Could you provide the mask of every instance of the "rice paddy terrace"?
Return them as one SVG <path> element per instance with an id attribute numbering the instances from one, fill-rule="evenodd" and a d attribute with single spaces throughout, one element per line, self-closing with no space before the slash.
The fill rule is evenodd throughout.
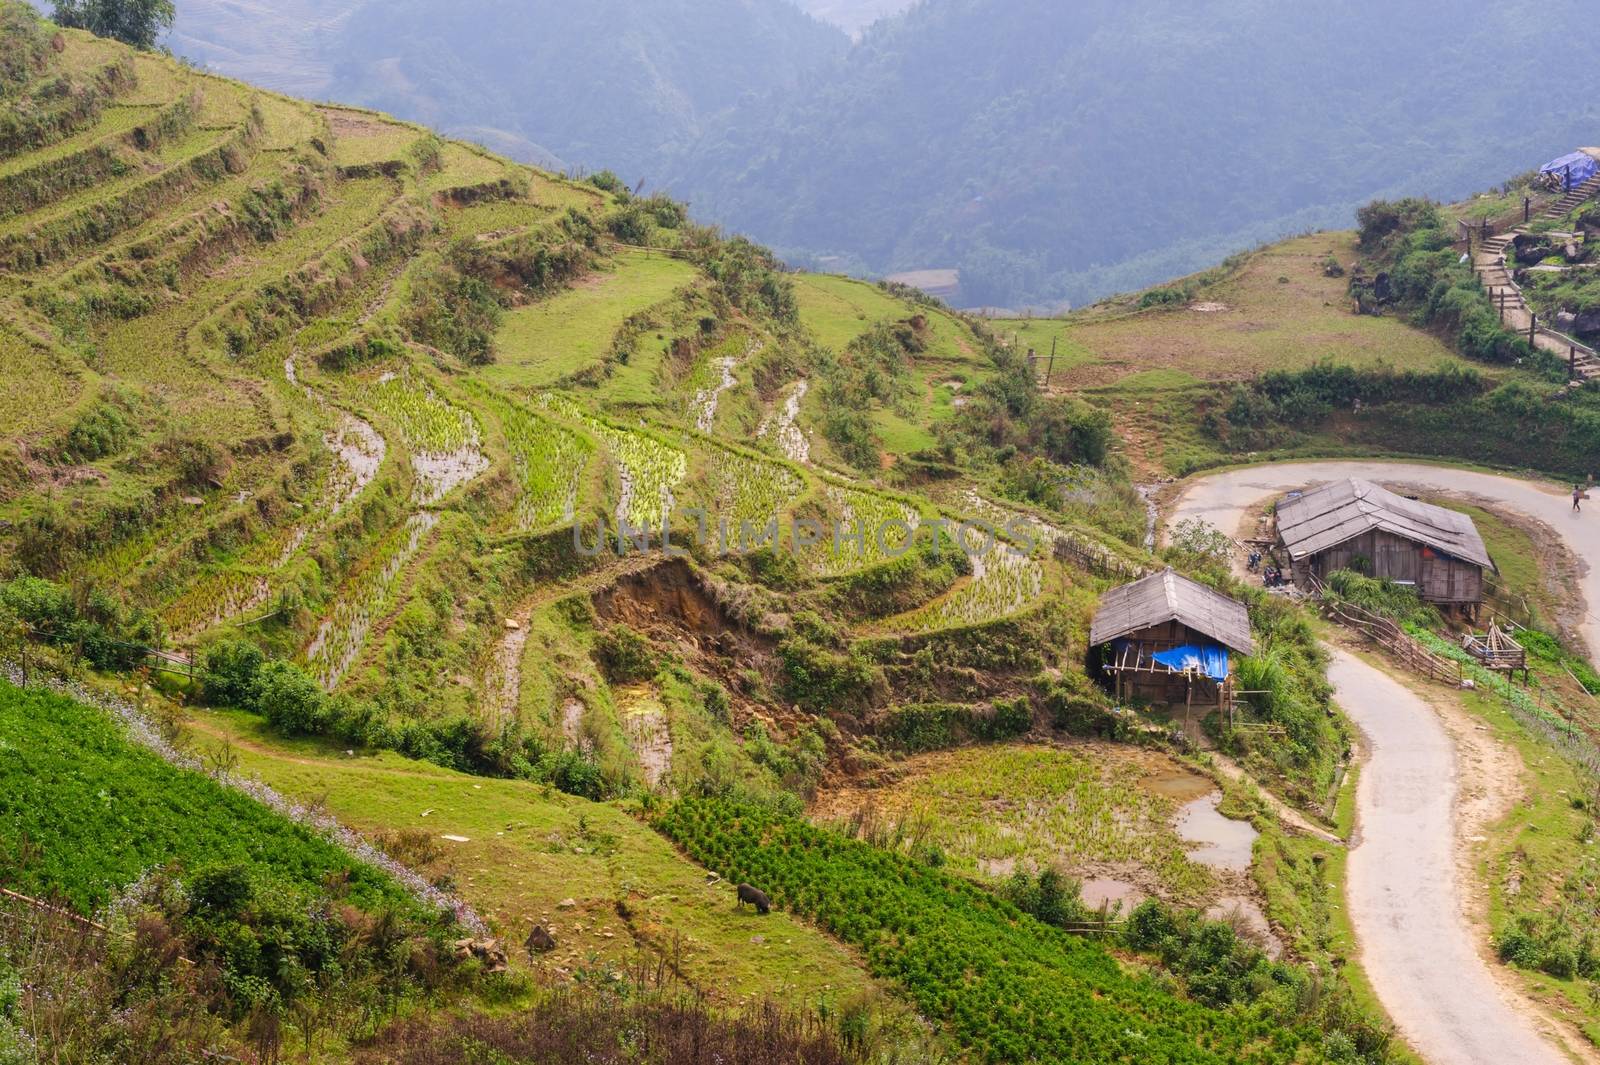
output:
<path id="1" fill-rule="evenodd" d="M 0 361 L 7 443 L 0 455 L 0 549 L 7 567 L 102 590 L 157 617 L 168 649 L 186 657 L 240 635 L 301 666 L 327 691 L 368 700 L 391 731 L 418 722 L 584 750 L 617 786 L 697 778 L 709 749 L 732 748 L 740 771 L 774 777 L 743 749 L 751 727 L 787 742 L 816 724 L 796 672 L 879 670 L 830 703 L 844 732 L 828 732 L 837 756 L 902 707 L 939 700 L 982 714 L 1050 662 L 1021 652 L 925 662 L 934 642 L 971 647 L 993 625 L 1006 647 L 1084 607 L 1099 578 L 1055 560 L 1061 524 L 1006 505 L 947 453 L 936 477 L 908 475 L 905 461 L 937 451 L 940 429 L 996 370 L 991 346 L 969 321 L 903 295 L 843 278 L 781 275 L 760 250 L 688 224 L 677 206 L 542 173 L 378 114 L 293 100 L 67 30 L 5 84 L 0 139 Z M 903 343 L 894 392 L 872 402 L 868 429 L 880 460 L 851 466 L 826 434 L 829 368 L 869 334 Z M 988 553 L 964 562 L 948 540 L 966 519 L 1004 528 Z M 604 653 L 615 627 L 643 636 L 647 668 L 607 668 Z M 617 554 L 620 523 L 653 528 L 651 542 Z M 766 532 L 776 524 L 780 551 L 740 552 Z M 687 557 L 669 557 L 659 539 L 664 521 L 684 546 Z"/>

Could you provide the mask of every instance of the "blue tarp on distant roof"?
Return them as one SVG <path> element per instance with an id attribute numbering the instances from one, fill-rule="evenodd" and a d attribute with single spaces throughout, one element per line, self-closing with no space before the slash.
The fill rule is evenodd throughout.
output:
<path id="1" fill-rule="evenodd" d="M 1575 187 L 1592 177 L 1600 166 L 1595 159 L 1580 151 L 1566 155 L 1547 164 L 1541 168 L 1540 173 L 1545 174 L 1553 173 L 1563 176 L 1570 172 L 1570 187 Z"/>
<path id="2" fill-rule="evenodd" d="M 1227 679 L 1229 671 L 1229 654 L 1226 649 L 1215 645 L 1190 644 L 1155 653 L 1154 660 L 1176 671 L 1196 669 L 1211 679 L 1221 682 Z"/>

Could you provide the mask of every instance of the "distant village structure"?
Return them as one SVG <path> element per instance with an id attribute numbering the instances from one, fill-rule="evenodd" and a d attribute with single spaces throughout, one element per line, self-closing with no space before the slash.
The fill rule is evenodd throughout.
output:
<path id="1" fill-rule="evenodd" d="M 1111 681 L 1118 699 L 1143 699 L 1154 704 L 1226 708 L 1232 701 L 1234 674 L 1231 654 L 1249 655 L 1254 649 L 1248 613 L 1243 604 L 1168 569 L 1107 592 L 1091 624 L 1090 644 L 1101 651 L 1101 670 Z"/>
<path id="2" fill-rule="evenodd" d="M 1362 479 L 1337 481 L 1280 502 L 1276 514 L 1278 548 L 1289 557 L 1294 584 L 1308 589 L 1338 570 L 1351 570 L 1413 588 L 1421 600 L 1474 617 L 1484 597 L 1484 571 L 1495 568 L 1474 522 L 1464 514 L 1405 497 Z"/>

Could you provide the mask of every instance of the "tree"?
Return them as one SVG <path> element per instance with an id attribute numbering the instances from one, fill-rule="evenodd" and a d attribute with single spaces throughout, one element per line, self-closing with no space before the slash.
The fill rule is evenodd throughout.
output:
<path id="1" fill-rule="evenodd" d="M 175 15 L 173 0 L 54 0 L 53 20 L 63 27 L 86 29 L 99 36 L 115 39 L 142 49 L 152 49 L 161 35 L 172 25 Z"/>

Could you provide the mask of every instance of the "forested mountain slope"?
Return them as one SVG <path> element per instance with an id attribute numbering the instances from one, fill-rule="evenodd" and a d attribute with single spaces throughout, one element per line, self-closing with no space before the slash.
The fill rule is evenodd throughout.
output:
<path id="1" fill-rule="evenodd" d="M 840 64 L 816 74 L 804 87 L 743 108 L 674 166 L 672 188 L 693 201 L 697 212 L 753 234 L 799 260 L 832 255 L 869 271 L 960 267 L 968 305 L 1077 302 L 1215 263 L 1229 252 L 1289 232 L 1346 223 L 1358 202 L 1396 192 L 1456 198 L 1540 159 L 1595 140 L 1600 78 L 1591 65 L 1560 60 L 1594 48 L 1595 25 L 1582 3 L 1353 3 L 1319 7 L 1222 0 L 1179 7 L 1147 0 L 1063 4 L 1042 0 L 928 0 L 899 19 L 878 25 Z"/>
<path id="2" fill-rule="evenodd" d="M 841 31 L 810 18 L 785 0 L 701 0 L 504 3 L 413 0 L 378 4 L 355 0 L 308 5 L 193 1 L 180 4 L 171 44 L 176 52 L 266 87 L 389 111 L 532 161 L 625 172 L 627 181 L 659 177 L 663 159 L 703 132 L 710 121 L 746 96 L 791 89 L 801 74 L 842 55 L 849 41 Z"/>

